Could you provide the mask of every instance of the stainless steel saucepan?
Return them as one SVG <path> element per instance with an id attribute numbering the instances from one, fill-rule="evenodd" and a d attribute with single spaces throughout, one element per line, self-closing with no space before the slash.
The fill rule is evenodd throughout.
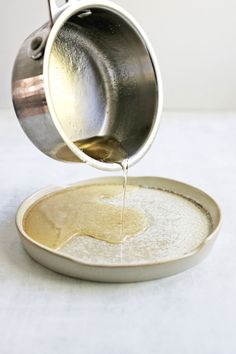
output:
<path id="1" fill-rule="evenodd" d="M 35 145 L 43 152 L 53 158 L 65 161 L 84 161 L 97 168 L 107 170 L 117 170 L 122 159 L 129 158 L 129 166 L 133 165 L 143 157 L 155 138 L 162 109 L 162 88 L 160 72 L 153 50 L 145 34 L 134 18 L 119 6 L 107 0 L 70 0 L 60 7 L 56 4 L 56 0 L 49 0 L 50 21 L 28 37 L 23 44 L 16 59 L 12 79 L 12 94 L 15 111 L 24 130 Z M 101 150 L 101 156 L 96 150 Z"/>

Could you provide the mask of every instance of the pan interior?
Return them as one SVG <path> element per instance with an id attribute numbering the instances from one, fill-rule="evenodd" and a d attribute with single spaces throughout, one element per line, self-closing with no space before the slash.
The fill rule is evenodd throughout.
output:
<path id="1" fill-rule="evenodd" d="M 118 150 L 118 154 L 109 153 L 110 159 L 105 162 L 115 162 L 134 155 L 143 147 L 153 127 L 155 120 L 158 102 L 158 89 L 155 72 L 152 60 L 143 39 L 136 29 L 125 19 L 115 12 L 109 9 L 92 7 L 74 15 L 66 21 L 57 34 L 51 50 L 49 61 L 49 82 L 50 94 L 58 122 L 69 140 L 88 155 L 100 161 L 104 161 L 104 153 L 96 155 L 96 151 L 109 149 Z"/>

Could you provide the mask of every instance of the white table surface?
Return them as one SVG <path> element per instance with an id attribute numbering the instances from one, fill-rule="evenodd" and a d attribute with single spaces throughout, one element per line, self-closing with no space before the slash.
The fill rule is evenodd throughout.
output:
<path id="1" fill-rule="evenodd" d="M 223 210 L 224 220 L 222 231 L 210 256 L 198 266 L 176 276 L 152 282 L 125 285 L 101 284 L 77 280 L 56 274 L 39 265 L 26 254 L 17 235 L 14 220 L 16 209 L 22 200 L 40 188 L 50 185 L 61 185 L 93 177 L 108 175 L 88 166 L 59 163 L 43 155 L 27 140 L 18 123 L 12 110 L 0 110 L 0 354 L 7 354 L 73 354 L 146 354 L 236 354 L 236 208 L 234 202 L 236 195 L 236 113 L 165 113 L 156 141 L 150 151 L 142 161 L 130 170 L 130 175 L 158 175 L 181 180 L 201 188 L 212 195 L 219 203 Z"/>

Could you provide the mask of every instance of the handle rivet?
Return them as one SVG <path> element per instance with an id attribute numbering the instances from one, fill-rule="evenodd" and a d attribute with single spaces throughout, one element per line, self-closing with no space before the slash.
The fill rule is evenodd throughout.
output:
<path id="1" fill-rule="evenodd" d="M 34 52 L 35 51 L 40 48 L 41 45 L 43 40 L 42 37 L 36 37 L 36 39 L 35 37 L 31 43 L 31 48 Z"/>

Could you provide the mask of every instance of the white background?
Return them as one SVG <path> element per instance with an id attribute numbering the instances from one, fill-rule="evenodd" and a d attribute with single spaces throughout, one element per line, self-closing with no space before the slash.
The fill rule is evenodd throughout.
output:
<path id="1" fill-rule="evenodd" d="M 24 251 L 16 231 L 15 216 L 19 204 L 27 197 L 36 191 L 47 186 L 73 183 L 93 177 L 100 177 L 108 174 L 86 166 L 59 163 L 40 153 L 26 137 L 16 119 L 13 109 L 0 109 L 0 299 L 0 354 L 127 354 L 236 354 L 236 220 L 235 216 L 236 174 L 236 113 L 225 110 L 236 110 L 236 0 L 116 0 L 139 20 L 154 45 L 161 68 L 164 83 L 165 109 L 181 112 L 164 112 L 159 132 L 153 146 L 144 159 L 130 170 L 130 175 L 159 175 L 184 181 L 202 189 L 214 197 L 222 209 L 224 223 L 218 239 L 208 258 L 201 264 L 176 276 L 156 281 L 136 284 L 97 284 L 69 278 L 48 270 L 32 260 Z M 47 20 L 46 0 L 0 0 L 0 106 L 10 106 L 10 72 L 17 49 L 25 37 Z"/>
<path id="2" fill-rule="evenodd" d="M 164 81 L 165 109 L 172 110 L 236 110 L 236 0 L 230 0 L 119 0 L 115 1 L 133 14 L 141 24 L 148 35 L 155 49 L 160 65 Z M 1 5 L 0 18 L 0 107 L 6 107 L 11 104 L 10 93 L 10 76 L 12 65 L 18 49 L 24 39 L 34 30 L 47 21 L 47 0 L 0 0 Z"/>

